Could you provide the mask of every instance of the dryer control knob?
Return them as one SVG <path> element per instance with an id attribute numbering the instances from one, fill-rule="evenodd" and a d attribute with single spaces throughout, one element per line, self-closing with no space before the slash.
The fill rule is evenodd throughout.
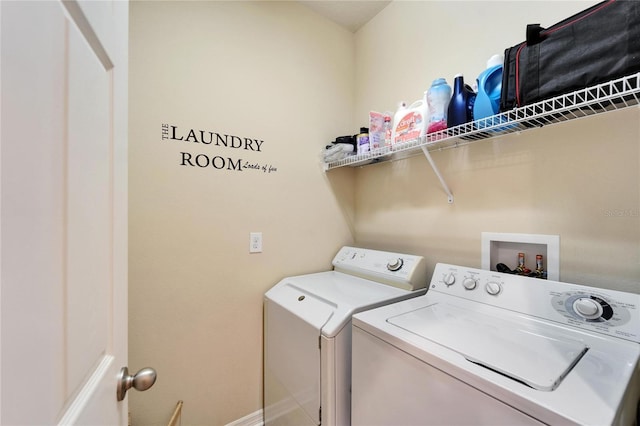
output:
<path id="1" fill-rule="evenodd" d="M 388 270 L 393 272 L 397 271 L 402 268 L 403 264 L 403 260 L 401 258 L 397 258 L 394 260 L 390 260 L 387 264 L 387 268 Z"/>
<path id="2" fill-rule="evenodd" d="M 485 289 L 488 294 L 493 295 L 498 295 L 501 291 L 501 286 L 498 282 L 492 281 L 493 282 L 489 282 L 485 285 Z"/>
<path id="3" fill-rule="evenodd" d="M 443 282 L 447 287 L 453 285 L 455 282 L 455 276 L 452 272 L 449 273 L 443 277 Z"/>
<path id="4" fill-rule="evenodd" d="M 573 306 L 577 314 L 586 319 L 594 319 L 598 318 L 602 315 L 603 309 L 601 305 L 596 301 L 590 298 L 580 298 L 574 302 Z"/>
<path id="5" fill-rule="evenodd" d="M 476 288 L 477 284 L 476 280 L 472 278 L 465 278 L 462 283 L 465 289 L 470 290 L 472 290 Z"/>

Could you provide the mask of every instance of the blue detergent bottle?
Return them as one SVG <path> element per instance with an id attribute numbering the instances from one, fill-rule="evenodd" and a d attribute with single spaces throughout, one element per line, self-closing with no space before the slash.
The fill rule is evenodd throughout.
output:
<path id="1" fill-rule="evenodd" d="M 500 105 L 500 100 L 502 87 L 503 65 L 504 59 L 502 55 L 493 55 L 487 62 L 487 67 L 477 78 L 478 91 L 474 106 L 473 112 L 474 120 L 479 120 L 499 113 Z"/>
<path id="2" fill-rule="evenodd" d="M 447 127 L 449 128 L 457 126 L 468 122 L 473 121 L 473 112 L 476 95 L 472 88 L 464 83 L 464 78 L 462 74 L 457 74 L 454 78 L 453 93 L 448 106 L 447 115 Z"/>

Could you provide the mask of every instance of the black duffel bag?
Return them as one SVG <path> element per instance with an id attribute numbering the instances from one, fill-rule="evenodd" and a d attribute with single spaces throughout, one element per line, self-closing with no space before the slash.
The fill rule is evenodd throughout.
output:
<path id="1" fill-rule="evenodd" d="M 608 0 L 595 5 L 546 29 L 537 24 L 527 26 L 526 41 L 505 50 L 505 55 L 500 110 L 504 112 L 518 106 L 522 106 L 632 74 L 640 71 L 640 0 Z"/>

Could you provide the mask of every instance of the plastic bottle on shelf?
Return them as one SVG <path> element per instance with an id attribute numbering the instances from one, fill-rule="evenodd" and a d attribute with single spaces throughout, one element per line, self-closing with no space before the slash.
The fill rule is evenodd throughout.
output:
<path id="1" fill-rule="evenodd" d="M 387 112 L 384 116 L 384 123 L 383 127 L 384 129 L 384 145 L 387 149 L 391 146 L 392 134 L 392 119 L 391 114 L 393 113 Z"/>
<path id="2" fill-rule="evenodd" d="M 395 116 L 393 132 L 392 145 L 416 140 L 425 135 L 426 133 L 428 115 L 427 112 L 427 101 L 423 98 L 416 101 L 408 107 L 399 109 Z"/>
<path id="3" fill-rule="evenodd" d="M 426 94 L 428 106 L 429 116 L 429 121 L 427 133 L 431 133 L 442 130 L 447 129 L 447 110 L 452 94 L 452 90 L 444 78 L 435 79 Z"/>
<path id="4" fill-rule="evenodd" d="M 365 154 L 370 152 L 369 128 L 364 127 L 360 127 L 360 133 L 356 136 L 357 150 L 357 154 Z"/>
<path id="5" fill-rule="evenodd" d="M 477 80 L 478 90 L 476 99 L 474 105 L 473 114 L 474 120 L 485 118 L 499 113 L 500 107 L 500 100 L 502 88 L 502 83 L 504 56 L 499 54 L 495 54 L 487 62 L 487 68 L 478 76 Z"/>
<path id="6" fill-rule="evenodd" d="M 400 101 L 397 109 L 394 115 L 392 125 L 391 138 L 390 145 L 393 146 L 396 140 L 396 128 L 398 124 L 404 115 L 407 105 L 405 101 Z"/>
<path id="7" fill-rule="evenodd" d="M 457 126 L 468 122 L 473 121 L 473 107 L 476 95 L 472 88 L 464 83 L 464 79 L 463 74 L 457 74 L 454 78 L 453 93 L 448 106 L 447 117 L 447 125 L 449 128 Z"/>

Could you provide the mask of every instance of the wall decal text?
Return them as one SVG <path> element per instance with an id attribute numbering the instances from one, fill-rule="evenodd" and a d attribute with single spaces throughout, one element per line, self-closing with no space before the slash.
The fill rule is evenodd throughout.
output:
<path id="1" fill-rule="evenodd" d="M 218 148 L 247 153 L 263 153 L 264 140 L 196 129 L 182 129 L 170 124 L 162 123 L 162 141 L 202 144 L 202 148 Z M 243 171 L 260 171 L 267 174 L 277 172 L 278 168 L 271 164 L 266 164 L 240 158 L 233 158 L 223 155 L 213 155 L 206 153 L 196 153 L 185 151 L 180 151 L 178 164 L 182 166 L 242 172 Z"/>

